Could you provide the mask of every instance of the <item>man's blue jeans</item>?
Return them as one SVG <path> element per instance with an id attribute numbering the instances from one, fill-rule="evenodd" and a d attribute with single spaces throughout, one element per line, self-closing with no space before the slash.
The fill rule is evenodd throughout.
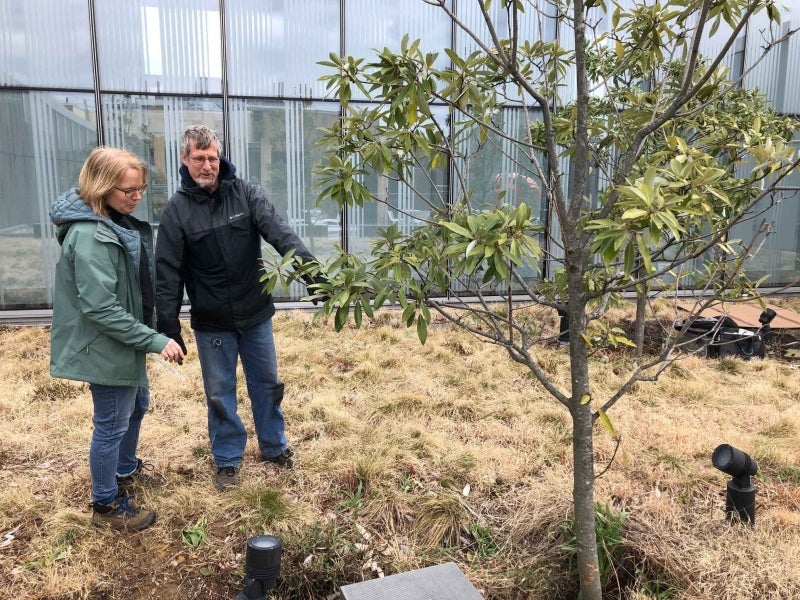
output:
<path id="1" fill-rule="evenodd" d="M 280 406 L 283 395 L 283 384 L 278 378 L 276 356 L 271 318 L 243 332 L 194 331 L 201 367 L 208 408 L 208 428 L 212 454 L 217 467 L 240 466 L 247 441 L 246 429 L 237 413 L 236 374 L 238 357 L 241 357 L 259 448 L 262 456 L 267 458 L 279 455 L 287 448 L 284 416 Z"/>
<path id="2" fill-rule="evenodd" d="M 137 465 L 136 453 L 142 419 L 149 406 L 150 395 L 148 387 L 132 387 L 89 384 L 94 406 L 93 424 L 94 428 L 90 445 L 89 460 L 92 483 L 92 501 L 104 504 L 112 502 L 117 494 L 117 475 L 124 475 L 132 473 Z"/>

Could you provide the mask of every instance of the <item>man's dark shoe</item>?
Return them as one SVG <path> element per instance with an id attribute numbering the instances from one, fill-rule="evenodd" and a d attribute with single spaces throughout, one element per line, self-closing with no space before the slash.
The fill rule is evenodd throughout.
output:
<path id="1" fill-rule="evenodd" d="M 144 488 L 159 487 L 165 483 L 165 478 L 160 474 L 155 472 L 155 467 L 150 463 L 146 463 L 137 458 L 137 465 L 135 470 L 130 474 L 123 476 L 117 475 L 117 483 L 119 488 L 125 491 L 127 495 L 133 495 L 136 487 Z"/>
<path id="2" fill-rule="evenodd" d="M 233 466 L 228 466 L 224 467 L 218 467 L 214 480 L 214 484 L 217 489 L 221 491 L 231 490 L 239 485 L 238 468 Z"/>
<path id="3" fill-rule="evenodd" d="M 290 469 L 293 467 L 293 462 L 292 458 L 294 455 L 294 453 L 289 447 L 280 454 L 276 456 L 272 457 L 266 457 L 262 456 L 262 461 L 269 462 L 275 464 L 280 467 Z"/>
<path id="4" fill-rule="evenodd" d="M 134 506 L 131 497 L 121 494 L 110 504 L 92 503 L 93 513 L 91 521 L 94 526 L 106 526 L 119 531 L 140 531 L 152 525 L 156 518 L 156 512 Z"/>

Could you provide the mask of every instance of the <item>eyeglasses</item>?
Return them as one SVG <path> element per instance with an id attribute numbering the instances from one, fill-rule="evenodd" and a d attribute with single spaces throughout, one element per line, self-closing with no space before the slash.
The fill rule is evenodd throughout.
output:
<path id="1" fill-rule="evenodd" d="M 117 190 L 121 192 L 125 195 L 127 199 L 133 199 L 137 193 L 141 195 L 145 192 L 148 186 L 146 184 L 139 188 L 127 189 L 123 189 L 113 186 Z"/>
<path id="2" fill-rule="evenodd" d="M 207 160 L 211 166 L 215 165 L 220 161 L 219 157 L 213 156 L 194 156 L 189 158 L 195 165 L 199 167 L 204 165 Z"/>

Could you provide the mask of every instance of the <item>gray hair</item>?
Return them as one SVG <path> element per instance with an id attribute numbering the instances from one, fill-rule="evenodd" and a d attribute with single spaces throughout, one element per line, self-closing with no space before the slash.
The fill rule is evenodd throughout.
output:
<path id="1" fill-rule="evenodd" d="M 215 146 L 218 154 L 221 154 L 221 145 L 215 131 L 201 124 L 188 126 L 181 135 L 181 150 L 182 156 L 189 156 L 192 143 L 194 143 L 195 148 L 203 150 Z"/>

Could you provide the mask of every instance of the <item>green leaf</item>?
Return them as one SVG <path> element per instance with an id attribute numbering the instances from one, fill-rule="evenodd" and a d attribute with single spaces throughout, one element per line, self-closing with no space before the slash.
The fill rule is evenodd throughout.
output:
<path id="1" fill-rule="evenodd" d="M 362 308 L 361 301 L 357 301 L 354 305 L 353 310 L 354 322 L 356 327 L 360 327 L 362 322 Z"/>
<path id="2" fill-rule="evenodd" d="M 632 274 L 635 266 L 635 249 L 633 244 L 629 243 L 625 246 L 624 259 L 624 271 L 626 275 Z"/>
<path id="3" fill-rule="evenodd" d="M 419 315 L 417 319 L 416 327 L 419 340 L 424 345 L 426 341 L 427 337 L 427 323 L 423 316 L 424 315 Z"/>
<path id="4" fill-rule="evenodd" d="M 650 250 L 646 243 L 642 235 L 637 234 L 636 239 L 638 250 L 644 264 L 645 269 L 648 273 L 652 273 L 654 270 L 651 259 Z"/>
<path id="5" fill-rule="evenodd" d="M 342 330 L 346 323 L 349 315 L 349 305 L 345 305 L 339 307 L 336 312 L 334 320 L 334 325 L 337 332 Z"/>
<path id="6" fill-rule="evenodd" d="M 439 223 L 449 230 L 457 234 L 472 239 L 473 235 L 469 230 L 457 224 L 452 222 L 443 221 Z"/>
<path id="7" fill-rule="evenodd" d="M 408 303 L 403 311 L 402 316 L 402 320 L 407 326 L 411 326 L 413 322 L 414 317 L 416 310 L 414 304 Z"/>
<path id="8" fill-rule="evenodd" d="M 649 214 L 646 210 L 636 208 L 632 208 L 625 211 L 621 217 L 623 221 L 636 219 L 640 218 L 645 217 Z"/>
<path id="9" fill-rule="evenodd" d="M 597 410 L 599 419 L 609 432 L 612 438 L 617 438 L 616 433 L 613 425 L 611 421 L 606 412 L 603 409 L 599 408 Z"/>

